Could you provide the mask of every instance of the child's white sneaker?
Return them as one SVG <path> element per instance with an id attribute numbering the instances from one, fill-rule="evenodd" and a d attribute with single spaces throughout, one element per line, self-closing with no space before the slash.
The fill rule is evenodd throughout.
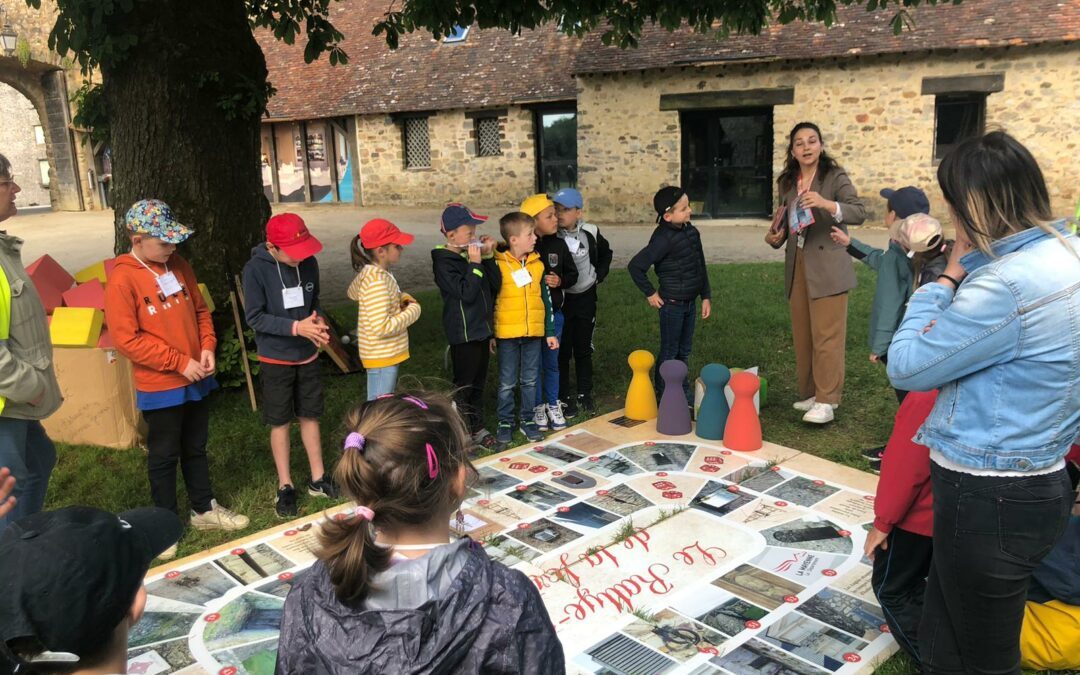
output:
<path id="1" fill-rule="evenodd" d="M 819 424 L 824 424 L 834 420 L 834 406 L 830 404 L 820 403 L 815 402 L 808 412 L 802 418 L 804 422 Z"/>
<path id="2" fill-rule="evenodd" d="M 561 401 L 557 401 L 556 404 L 547 406 L 547 414 L 551 423 L 551 429 L 557 431 L 565 429 L 567 425 L 562 409 L 563 405 Z"/>
<path id="3" fill-rule="evenodd" d="M 534 408 L 534 416 L 533 420 L 535 425 L 539 431 L 549 431 L 547 411 L 548 407 L 544 403 L 535 407 Z"/>
<path id="4" fill-rule="evenodd" d="M 190 520 L 192 527 L 198 530 L 223 530 L 230 531 L 243 529 L 249 525 L 248 517 L 234 512 L 220 505 L 214 498 L 211 502 L 211 509 L 204 513 L 198 514 L 192 511 Z"/>

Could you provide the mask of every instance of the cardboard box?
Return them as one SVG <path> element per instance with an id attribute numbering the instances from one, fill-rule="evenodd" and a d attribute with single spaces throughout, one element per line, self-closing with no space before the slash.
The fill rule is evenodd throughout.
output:
<path id="1" fill-rule="evenodd" d="M 145 437 L 145 426 L 137 408 L 132 363 L 115 351 L 95 348 L 54 348 L 54 367 L 65 400 L 58 411 L 42 422 L 51 439 L 70 444 L 98 445 L 113 448 L 131 448 L 142 444 Z"/>

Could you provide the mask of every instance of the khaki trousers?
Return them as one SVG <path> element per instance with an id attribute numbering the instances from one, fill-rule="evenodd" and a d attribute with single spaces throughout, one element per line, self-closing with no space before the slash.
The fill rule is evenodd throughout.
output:
<path id="1" fill-rule="evenodd" d="M 800 250 L 795 257 L 792 285 L 789 300 L 796 364 L 799 399 L 805 399 L 814 396 L 818 402 L 838 405 L 841 401 L 845 370 L 846 327 L 848 294 L 844 293 L 815 299 L 810 298 L 805 276 L 804 257 Z"/>

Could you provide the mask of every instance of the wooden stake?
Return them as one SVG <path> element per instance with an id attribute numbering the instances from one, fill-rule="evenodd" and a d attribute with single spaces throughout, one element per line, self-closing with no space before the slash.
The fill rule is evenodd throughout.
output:
<path id="1" fill-rule="evenodd" d="M 246 348 L 246 344 L 239 309 L 239 303 L 236 291 L 230 290 L 229 296 L 233 314 L 237 336 L 241 349 L 242 364 L 245 375 L 251 406 L 253 411 L 257 411 L 257 401 Z"/>

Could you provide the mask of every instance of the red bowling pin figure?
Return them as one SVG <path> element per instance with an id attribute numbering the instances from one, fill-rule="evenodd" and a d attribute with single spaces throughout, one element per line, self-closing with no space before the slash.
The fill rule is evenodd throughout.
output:
<path id="1" fill-rule="evenodd" d="M 762 430 L 759 417 L 754 404 L 754 396 L 760 386 L 759 378 L 752 373 L 743 371 L 732 375 L 729 385 L 734 395 L 734 402 L 729 413 L 724 433 L 723 444 L 728 449 L 739 451 L 757 451 L 763 446 Z"/>

